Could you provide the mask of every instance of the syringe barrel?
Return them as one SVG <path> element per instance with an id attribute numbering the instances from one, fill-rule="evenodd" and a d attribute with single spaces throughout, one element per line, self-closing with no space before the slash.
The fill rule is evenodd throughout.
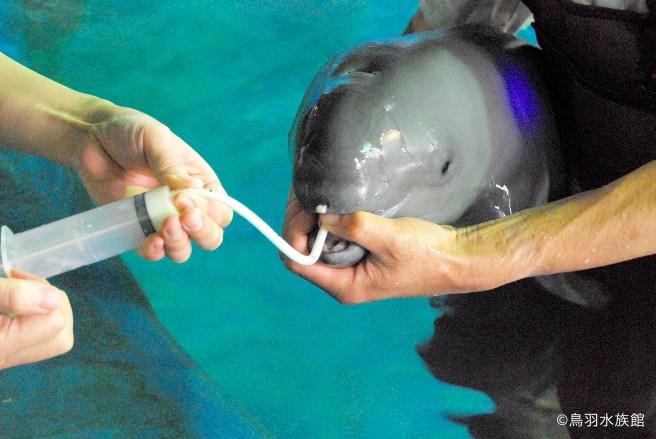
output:
<path id="1" fill-rule="evenodd" d="M 18 268 L 45 278 L 118 255 L 137 248 L 148 235 L 158 230 L 166 217 L 178 214 L 170 199 L 168 188 L 162 187 L 143 194 L 121 200 L 33 229 L 13 235 L 4 233 L 3 240 L 0 244 L 2 252 L 2 265 L 6 275 L 12 268 Z"/>

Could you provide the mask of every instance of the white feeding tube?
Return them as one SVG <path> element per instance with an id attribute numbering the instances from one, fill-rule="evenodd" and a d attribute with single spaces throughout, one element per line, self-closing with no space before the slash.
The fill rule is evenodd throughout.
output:
<path id="1" fill-rule="evenodd" d="M 140 246 L 147 236 L 160 230 L 162 224 L 167 217 L 180 214 L 172 203 L 172 196 L 182 191 L 189 191 L 203 197 L 226 205 L 250 222 L 284 254 L 300 264 L 311 265 L 318 260 L 328 232 L 322 227 L 317 236 L 316 241 L 309 255 L 304 255 L 294 249 L 260 218 L 243 204 L 226 195 L 203 189 L 186 189 L 172 192 L 166 187 L 161 187 L 133 197 L 121 200 L 29 230 L 15 234 L 4 225 L 0 232 L 0 277 L 8 277 L 14 267 L 45 278 L 49 277 L 125 253 Z"/>
<path id="2" fill-rule="evenodd" d="M 230 196 L 206 189 L 185 189 L 177 192 L 188 191 L 197 194 L 205 198 L 224 204 L 232 209 L 249 222 L 257 229 L 275 246 L 284 254 L 291 259 L 296 262 L 303 265 L 312 265 L 317 261 L 320 255 L 328 233 L 322 225 L 317 234 L 315 242 L 308 256 L 299 252 L 292 247 L 267 224 L 257 215 L 244 205 Z"/>

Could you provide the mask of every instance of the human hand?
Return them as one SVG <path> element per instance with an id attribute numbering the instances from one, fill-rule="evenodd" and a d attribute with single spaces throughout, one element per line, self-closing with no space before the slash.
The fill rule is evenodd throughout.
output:
<path id="1" fill-rule="evenodd" d="M 472 291 L 479 289 L 472 274 L 472 259 L 467 256 L 467 240 L 462 230 L 440 226 L 430 222 L 413 218 L 386 219 L 366 212 L 357 212 L 350 215 L 321 215 L 320 220 L 330 233 L 364 247 L 370 252 L 356 265 L 344 268 L 336 268 L 319 262 L 310 266 L 303 266 L 283 257 L 286 268 L 321 288 L 341 303 L 352 304 L 390 298 L 430 296 L 442 294 Z M 282 235 L 296 250 L 308 252 L 308 235 L 317 223 L 317 216 L 303 211 L 292 192 L 288 202 Z"/>
<path id="2" fill-rule="evenodd" d="M 420 8 L 411 19 L 409 23 L 403 33 L 405 35 L 424 32 L 432 30 L 430 26 L 426 23 L 423 14 Z"/>
<path id="3" fill-rule="evenodd" d="M 39 361 L 59 355 L 69 351 L 73 344 L 73 317 L 69 301 L 65 293 L 50 285 L 45 279 L 14 269 L 10 279 L 0 279 L 0 370 L 15 366 Z"/>
<path id="4" fill-rule="evenodd" d="M 77 92 L 32 71 L 0 53 L 0 69 L 3 73 L 0 101 L 2 116 L 0 120 L 0 144 L 68 166 L 77 171 L 90 194 L 98 202 L 103 204 L 154 188 L 163 184 L 175 189 L 202 187 L 223 191 L 216 175 L 204 160 L 189 146 L 158 121 L 136 110 L 118 106 L 93 96 Z M 170 218 L 164 222 L 161 232 L 146 239 L 138 252 L 147 259 L 160 259 L 166 255 L 178 263 L 190 257 L 192 239 L 203 249 L 214 249 L 222 242 L 223 229 L 231 221 L 232 211 L 228 208 L 188 194 L 178 194 L 173 201 L 182 212 L 180 217 Z"/>
<path id="5" fill-rule="evenodd" d="M 91 124 L 89 130 L 89 140 L 82 145 L 76 153 L 74 165 L 91 196 L 100 203 L 106 203 L 165 184 L 172 189 L 194 188 L 206 188 L 225 193 L 214 172 L 201 156 L 160 122 L 138 111 L 111 105 L 96 123 Z M 191 254 L 191 240 L 195 241 L 201 249 L 215 250 L 222 242 L 223 230 L 232 220 L 232 209 L 191 194 L 179 193 L 172 202 L 182 211 L 180 217 L 170 217 L 163 223 L 161 231 L 148 237 L 138 251 L 141 256 L 151 261 L 167 256 L 175 262 L 185 262 Z"/>

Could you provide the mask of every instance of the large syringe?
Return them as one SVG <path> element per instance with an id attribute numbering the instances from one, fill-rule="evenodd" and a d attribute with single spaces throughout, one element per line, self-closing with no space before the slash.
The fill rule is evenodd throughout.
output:
<path id="1" fill-rule="evenodd" d="M 158 231 L 167 217 L 180 214 L 171 200 L 177 191 L 170 191 L 168 187 L 161 187 L 145 193 L 109 204 L 20 233 L 14 234 L 4 225 L 0 232 L 0 276 L 8 277 L 13 267 L 46 278 L 128 252 L 140 246 L 147 236 Z M 224 194 L 204 189 L 184 189 L 226 205 L 249 221 L 273 243 L 282 252 L 293 260 L 305 265 L 310 265 L 317 261 L 322 249 L 327 233 L 323 226 L 309 255 L 304 255 L 296 251 L 269 226 L 249 209 L 234 199 Z"/>

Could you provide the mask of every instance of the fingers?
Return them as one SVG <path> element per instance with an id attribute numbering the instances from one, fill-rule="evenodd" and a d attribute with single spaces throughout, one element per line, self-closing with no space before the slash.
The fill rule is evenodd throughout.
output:
<path id="1" fill-rule="evenodd" d="M 194 207 L 189 207 L 184 210 L 180 217 L 170 217 L 163 224 L 161 233 L 164 239 L 164 247 L 166 252 L 166 256 L 175 262 L 184 262 L 190 257 L 192 248 L 191 243 L 192 239 L 201 249 L 208 250 L 215 250 L 222 243 L 223 237 L 223 229 L 216 224 L 205 212 L 198 208 Z"/>
<path id="2" fill-rule="evenodd" d="M 2 279 L 0 283 L 0 313 L 7 315 L 24 315 L 45 314 L 51 312 L 59 306 L 61 298 L 60 291 L 56 288 L 46 283 L 36 280 L 8 279 Z"/>
<path id="3" fill-rule="evenodd" d="M 330 233 L 344 239 L 358 244 L 369 251 L 367 257 L 350 267 L 336 268 L 319 262 L 311 266 L 304 266 L 285 260 L 287 268 L 325 291 L 340 303 L 349 304 L 368 302 L 394 297 L 409 297 L 431 295 L 442 290 L 441 286 L 435 287 L 432 283 L 432 273 L 441 271 L 434 267 L 440 267 L 439 261 L 435 259 L 437 254 L 435 243 L 439 227 L 426 221 L 409 218 L 387 219 L 363 211 L 348 215 L 321 215 L 320 220 Z M 307 237 L 303 236 L 308 230 L 308 215 L 302 212 L 286 216 L 287 235 L 291 240 L 291 244 L 298 250 L 306 250 L 300 246 L 307 246 Z M 448 272 L 452 266 L 447 259 L 441 270 Z M 445 276 L 444 283 L 450 282 L 449 276 Z M 450 283 L 446 286 L 452 289 Z"/>
<path id="4" fill-rule="evenodd" d="M 96 158 L 96 165 L 85 183 L 96 198 L 106 200 L 97 194 L 113 184 L 124 192 L 129 190 L 132 194 L 164 184 L 172 189 L 203 188 L 225 193 L 215 173 L 201 156 L 163 124 L 151 117 L 137 111 L 118 108 L 119 114 L 104 123 L 95 125 L 95 137 L 99 143 L 96 147 L 104 154 Z M 167 256 L 176 262 L 186 261 L 190 255 L 193 241 L 202 249 L 214 250 L 222 243 L 223 229 L 232 221 L 233 211 L 222 204 L 186 193 L 176 195 L 174 203 L 181 213 L 180 218 L 168 219 L 158 233 L 147 238 L 137 251 L 144 259 L 157 260 Z M 89 164 L 84 169 L 92 169 Z M 119 197 L 112 193 L 114 199 Z"/>
<path id="5" fill-rule="evenodd" d="M 223 229 L 207 212 L 184 200 L 177 206 L 183 210 L 179 217 L 171 216 L 165 220 L 159 233 L 149 236 L 137 251 L 141 256 L 148 260 L 158 260 L 166 256 L 174 262 L 181 263 L 188 260 L 192 251 L 192 241 L 196 243 L 199 248 L 206 250 L 214 250 L 219 247 L 223 240 Z M 222 225 L 229 221 L 224 218 L 218 220 Z"/>
<path id="6" fill-rule="evenodd" d="M 43 316 L 34 315 L 11 318 L 6 316 L 2 317 L 0 323 L 0 339 L 4 350 L 2 358 L 6 362 L 13 357 L 13 363 L 28 356 L 35 357 L 33 361 L 46 358 L 61 353 L 62 347 L 58 339 L 68 324 L 67 320 L 62 312 L 57 311 Z M 20 357 L 14 357 L 20 353 L 24 353 Z M 41 354 L 36 351 L 43 351 Z"/>
<path id="7" fill-rule="evenodd" d="M 194 188 L 205 188 L 225 193 L 216 174 L 200 155 L 167 127 L 153 119 L 151 124 L 144 131 L 143 144 L 150 170 L 157 179 L 173 189 Z"/>
<path id="8" fill-rule="evenodd" d="M 15 270 L 11 273 L 17 278 L 0 280 L 0 305 L 4 315 L 0 315 L 0 369 L 42 360 L 70 351 L 73 344 L 73 316 L 66 294 L 36 277 Z M 36 280 L 25 280 L 28 278 Z"/>
<path id="9" fill-rule="evenodd" d="M 153 234 L 147 237 L 142 244 L 136 251 L 141 257 L 147 260 L 152 261 L 156 261 L 166 257 L 166 251 L 164 239 L 161 233 L 156 233 L 158 234 Z"/>
<path id="10" fill-rule="evenodd" d="M 379 253 L 388 251 L 390 238 L 396 235 L 394 221 L 363 211 L 347 215 L 324 214 L 319 216 L 317 221 L 317 215 L 308 213 L 302 210 L 291 190 L 290 192 L 283 227 L 283 238 L 299 251 L 307 251 L 307 235 L 316 227 L 319 222 L 333 235 L 358 244 L 373 253 Z"/>
<path id="11" fill-rule="evenodd" d="M 180 218 L 174 217 L 169 217 L 164 223 L 162 227 L 161 234 L 164 239 L 164 245 L 166 256 L 173 261 L 178 263 L 185 262 L 190 257 L 192 249 L 190 236 L 184 230 L 181 223 Z"/>
<path id="12" fill-rule="evenodd" d="M 42 361 L 51 358 L 67 353 L 72 349 L 74 341 L 72 319 L 65 319 L 65 324 L 61 328 L 61 318 L 46 317 L 51 323 L 38 322 L 34 321 L 35 325 L 43 328 L 47 326 L 51 328 L 47 334 L 56 334 L 55 336 L 33 346 L 19 351 L 0 359 L 0 369 L 5 369 L 10 367 Z M 29 326 L 25 324 L 25 329 Z"/>
<path id="13" fill-rule="evenodd" d="M 214 250 L 219 247 L 223 240 L 223 229 L 232 221 L 233 215 L 233 211 L 224 206 L 200 196 L 194 194 L 184 193 L 178 193 L 174 199 L 174 203 L 182 212 L 179 218 L 181 228 L 201 249 L 208 250 Z"/>
<path id="14" fill-rule="evenodd" d="M 309 266 L 299 264 L 286 257 L 281 253 L 280 255 L 287 269 L 322 289 L 339 302 L 345 304 L 351 304 L 371 301 L 365 291 L 354 284 L 357 274 L 362 270 L 358 267 L 338 268 L 319 262 Z M 297 250 L 305 253 L 309 250 L 308 245 L 308 235 L 317 225 L 319 216 L 302 211 L 294 195 L 290 190 L 283 228 L 283 238 L 293 247 Z"/>
<path id="15" fill-rule="evenodd" d="M 191 256 L 192 240 L 203 250 L 215 250 L 223 241 L 223 228 L 227 227 L 233 218 L 232 210 L 221 204 L 193 194 L 183 192 L 176 195 L 173 202 L 181 212 L 180 218 L 170 218 L 165 221 L 159 234 L 162 240 L 156 239 L 147 240 L 140 253 L 148 259 L 159 259 L 165 255 L 175 262 L 184 262 Z M 225 193 L 216 175 L 206 162 L 188 145 L 163 125 L 159 124 L 145 132 L 144 147 L 148 155 L 148 160 L 151 170 L 158 180 L 163 182 L 173 189 L 196 188 L 204 188 Z"/>
<path id="16" fill-rule="evenodd" d="M 302 252 L 306 252 L 308 248 L 308 235 L 317 225 L 317 215 L 308 213 L 301 209 L 292 191 L 290 193 L 287 204 L 285 216 L 283 224 L 282 237 L 295 249 Z M 285 261 L 289 260 L 280 252 L 281 257 Z"/>
<path id="17" fill-rule="evenodd" d="M 193 193 L 181 192 L 176 195 L 173 201 L 177 208 L 181 210 L 184 214 L 186 210 L 196 208 L 200 209 L 204 216 L 208 221 L 221 228 L 227 227 L 233 219 L 233 210 L 222 204 Z M 191 222 L 188 227 L 193 228 Z M 209 224 L 204 224 L 204 226 L 209 226 Z"/>
<path id="18" fill-rule="evenodd" d="M 289 270 L 322 289 L 340 303 L 353 304 L 400 297 L 423 297 L 451 293 L 472 291 L 472 272 L 467 241 L 462 239 L 459 231 L 453 227 L 441 226 L 418 218 L 383 218 L 367 212 L 358 212 L 348 215 L 322 214 L 318 219 L 332 235 L 357 244 L 368 250 L 367 256 L 351 267 L 337 268 L 319 262 L 310 266 L 304 266 L 282 257 Z M 302 210 L 291 193 L 285 217 L 284 238 L 298 251 L 307 251 L 308 241 L 307 235 L 317 223 L 317 217 Z"/>
<path id="19" fill-rule="evenodd" d="M 358 212 L 348 215 L 343 215 L 325 214 L 320 216 L 321 224 L 325 226 L 328 231 L 334 235 L 357 244 L 375 254 L 387 252 L 389 246 L 390 238 L 395 236 L 395 224 L 393 220 L 388 219 L 366 212 Z"/>
<path id="20" fill-rule="evenodd" d="M 403 35 L 408 35 L 408 34 L 424 32 L 432 30 L 432 28 L 426 23 L 423 14 L 420 8 L 412 18 L 405 30 L 404 29 Z"/>
<path id="21" fill-rule="evenodd" d="M 192 187 L 200 188 L 204 186 L 200 179 L 194 178 L 190 175 L 180 154 L 180 150 L 192 149 L 167 127 L 153 119 L 150 124 L 144 129 L 143 140 L 143 147 L 150 170 L 157 179 L 172 188 L 176 189 Z"/>

